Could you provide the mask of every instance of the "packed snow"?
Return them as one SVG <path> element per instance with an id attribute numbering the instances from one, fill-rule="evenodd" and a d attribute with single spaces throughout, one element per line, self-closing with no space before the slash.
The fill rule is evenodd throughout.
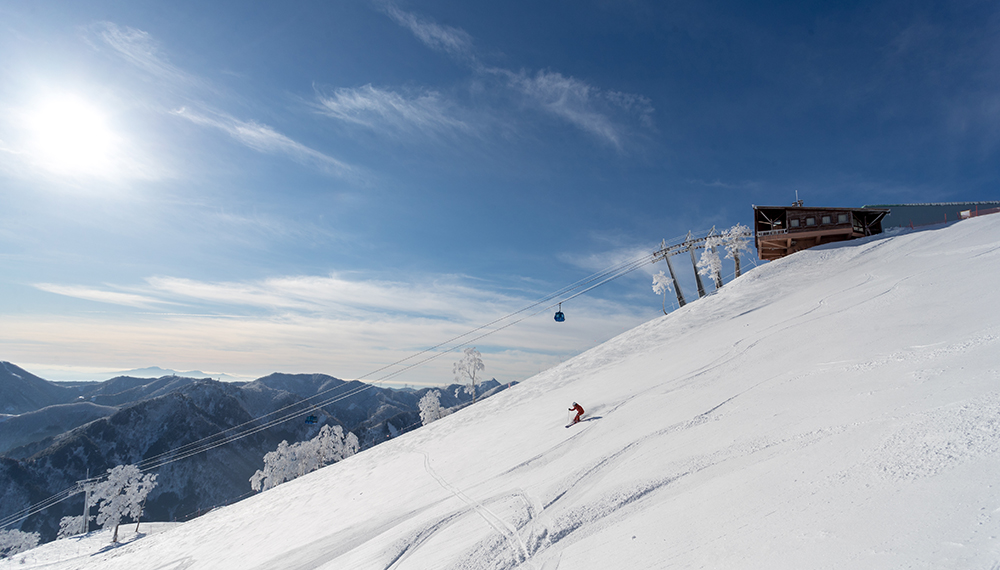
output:
<path id="1" fill-rule="evenodd" d="M 987 290 L 1000 281 L 1000 214 L 924 230 L 899 232 L 807 250 L 757 268 L 708 297 L 637 328 L 506 391 L 389 442 L 185 524 L 114 547 L 94 542 L 82 553 L 78 539 L 63 540 L 23 553 L 0 567 L 70 569 L 451 569 L 770 568 L 998 568 L 1000 555 L 1000 296 Z M 567 408 L 575 400 L 588 410 L 583 422 L 566 429 Z"/>

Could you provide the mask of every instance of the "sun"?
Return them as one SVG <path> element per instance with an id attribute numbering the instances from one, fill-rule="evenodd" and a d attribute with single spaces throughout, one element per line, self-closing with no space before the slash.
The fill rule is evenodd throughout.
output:
<path id="1" fill-rule="evenodd" d="M 95 106 L 75 96 L 63 95 L 42 100 L 27 115 L 27 128 L 30 135 L 29 147 L 36 160 L 47 169 L 60 174 L 109 175 L 113 169 L 115 148 L 117 144 L 117 138 L 109 126 L 106 115 Z"/>

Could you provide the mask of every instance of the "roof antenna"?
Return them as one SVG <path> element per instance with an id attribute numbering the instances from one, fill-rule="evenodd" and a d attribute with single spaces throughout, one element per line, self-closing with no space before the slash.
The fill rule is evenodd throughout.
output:
<path id="1" fill-rule="evenodd" d="M 795 191 L 796 199 L 794 203 L 793 201 L 793 206 L 800 207 L 802 207 L 804 203 L 799 198 L 797 188 Z"/>

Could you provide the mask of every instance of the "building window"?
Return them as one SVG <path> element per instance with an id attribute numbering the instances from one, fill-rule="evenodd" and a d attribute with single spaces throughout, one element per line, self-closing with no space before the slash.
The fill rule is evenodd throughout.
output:
<path id="1" fill-rule="evenodd" d="M 815 226 L 815 218 L 813 217 L 807 217 L 806 220 L 806 226 Z"/>
<path id="2" fill-rule="evenodd" d="M 790 227 L 799 227 L 800 223 L 800 219 L 790 219 L 789 222 Z"/>
<path id="3" fill-rule="evenodd" d="M 830 224 L 831 222 L 831 216 L 827 215 L 823 215 L 821 219 L 822 224 Z"/>
<path id="4" fill-rule="evenodd" d="M 847 223 L 848 223 L 848 214 L 844 213 L 840 213 L 842 214 L 838 214 L 838 223 L 842 224 Z"/>

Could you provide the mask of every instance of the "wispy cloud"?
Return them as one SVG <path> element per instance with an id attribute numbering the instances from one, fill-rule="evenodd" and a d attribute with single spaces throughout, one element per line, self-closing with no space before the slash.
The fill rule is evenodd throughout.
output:
<path id="1" fill-rule="evenodd" d="M 602 90 L 576 78 L 565 76 L 557 72 L 539 71 L 533 75 L 523 72 L 515 73 L 501 68 L 491 68 L 489 71 L 504 78 L 510 87 L 526 96 L 529 102 L 622 150 L 627 132 L 627 126 L 613 117 L 614 113 L 627 113 L 635 115 L 643 126 L 652 126 L 653 109 L 650 101 L 644 97 L 619 92 Z"/>
<path id="2" fill-rule="evenodd" d="M 410 30 L 417 39 L 432 49 L 446 53 L 459 59 L 473 61 L 475 60 L 474 48 L 472 37 L 463 30 L 437 23 L 409 12 L 403 11 L 390 2 L 375 2 L 376 6 L 398 24 Z"/>
<path id="3" fill-rule="evenodd" d="M 598 88 L 583 80 L 551 71 L 540 71 L 532 73 L 485 65 L 477 55 L 472 37 L 464 30 L 438 24 L 427 18 L 402 10 L 391 2 L 383 0 L 374 4 L 399 25 L 407 29 L 429 48 L 448 54 L 480 76 L 490 76 L 500 79 L 498 87 L 518 94 L 524 104 L 561 119 L 620 151 L 624 149 L 635 124 L 644 129 L 652 129 L 654 110 L 650 100 L 643 96 Z"/>
<path id="4" fill-rule="evenodd" d="M 242 121 L 221 113 L 215 113 L 211 116 L 183 106 L 173 113 L 199 125 L 209 126 L 223 131 L 242 144 L 259 152 L 270 154 L 283 154 L 301 163 L 314 165 L 327 172 L 340 176 L 356 174 L 356 169 L 345 163 L 297 142 L 267 126 L 251 121 Z"/>
<path id="5" fill-rule="evenodd" d="M 168 90 L 184 101 L 184 105 L 174 105 L 173 114 L 186 119 L 196 124 L 221 130 L 246 147 L 265 154 L 284 155 L 298 162 L 315 166 L 327 173 L 339 176 L 357 176 L 357 170 L 343 162 L 298 142 L 267 125 L 251 120 L 236 119 L 227 113 L 219 111 L 200 101 L 196 95 L 196 91 L 214 91 L 210 85 L 170 63 L 149 33 L 129 27 L 122 28 L 113 23 L 105 22 L 96 26 L 97 36 L 126 61 L 152 75 Z"/>
<path id="6" fill-rule="evenodd" d="M 458 318 L 462 315 L 488 312 L 494 307 L 512 302 L 512 298 L 485 291 L 464 282 L 460 277 L 439 276 L 423 280 L 393 281 L 366 279 L 349 279 L 335 275 L 325 276 L 287 276 L 249 282 L 204 282 L 180 278 L 164 277 L 149 278 L 147 293 L 179 301 L 206 303 L 266 309 L 290 310 L 337 315 L 379 315 L 399 314 L 420 315 L 433 318 Z"/>
<path id="7" fill-rule="evenodd" d="M 407 281 L 394 281 L 374 279 L 351 279 L 336 275 L 322 276 L 286 276 L 254 281 L 231 282 L 219 281 L 212 282 L 165 276 L 147 277 L 145 285 L 126 288 L 112 287 L 103 290 L 92 287 L 70 285 L 38 284 L 36 288 L 53 293 L 88 300 L 145 308 L 160 304 L 227 307 L 226 311 L 237 311 L 241 308 L 256 310 L 287 311 L 345 316 L 406 314 L 434 318 L 459 318 L 470 314 L 489 315 L 515 306 L 520 299 L 473 286 L 466 278 L 445 275 Z"/>
<path id="8" fill-rule="evenodd" d="M 93 25 L 96 33 L 104 43 L 116 51 L 118 55 L 133 65 L 160 79 L 168 80 L 172 83 L 191 83 L 195 81 L 193 77 L 170 63 L 150 34 L 144 31 L 129 27 L 122 28 L 111 22 L 103 22 Z"/>
<path id="9" fill-rule="evenodd" d="M 329 117 L 373 129 L 392 131 L 397 134 L 432 133 L 439 134 L 470 133 L 474 130 L 470 124 L 455 117 L 456 109 L 437 92 L 427 91 L 408 97 L 394 91 L 376 88 L 369 84 L 359 88 L 340 88 L 329 94 L 320 94 L 318 100 L 320 111 Z"/>
<path id="10" fill-rule="evenodd" d="M 169 302 L 149 296 L 117 291 L 96 289 L 88 287 L 69 285 L 61 285 L 46 283 L 39 283 L 34 285 L 37 289 L 56 294 L 90 301 L 148 309 Z"/>

